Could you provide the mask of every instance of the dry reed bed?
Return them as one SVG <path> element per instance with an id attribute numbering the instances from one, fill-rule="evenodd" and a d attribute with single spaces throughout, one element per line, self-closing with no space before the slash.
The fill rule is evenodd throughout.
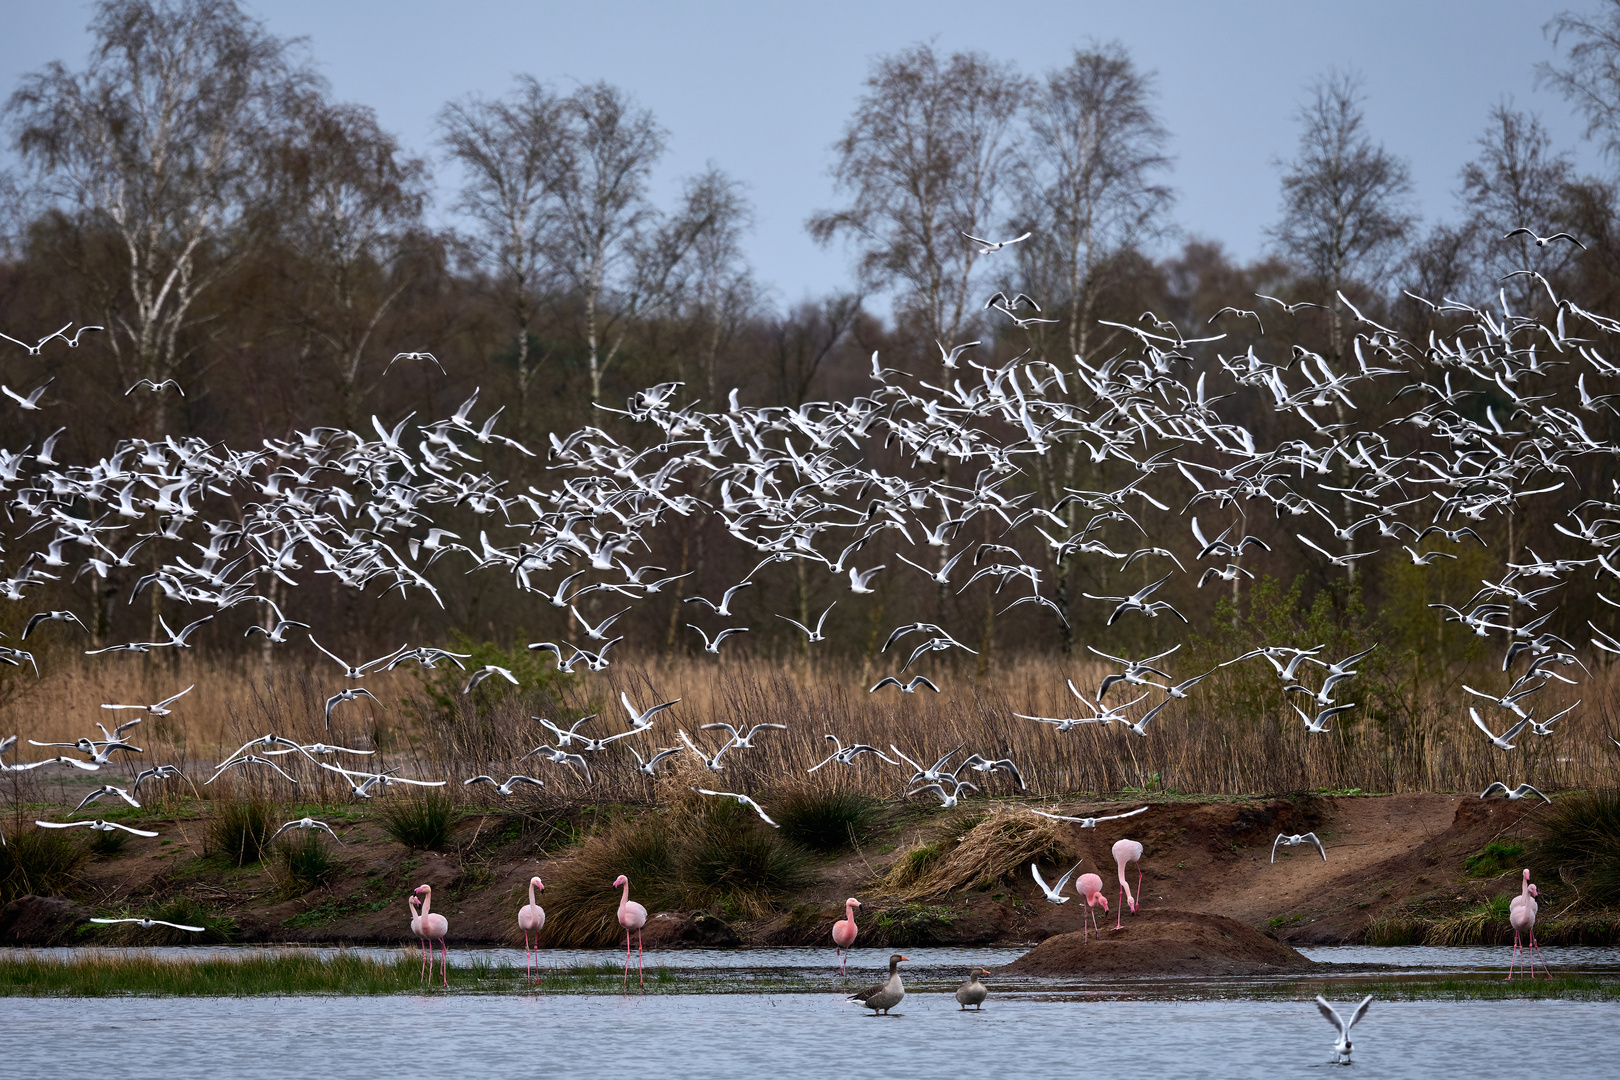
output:
<path id="1" fill-rule="evenodd" d="M 681 659 L 635 666 L 620 662 L 607 672 L 514 691 L 496 679 L 444 712 L 411 669 L 373 675 L 361 683 L 381 699 L 340 704 L 327 731 L 322 703 L 346 683 L 327 665 L 219 661 L 190 656 L 103 659 L 54 658 L 45 679 L 13 681 L 0 712 L 0 734 L 67 742 L 122 714 L 101 710 L 101 702 L 153 702 L 195 682 L 170 717 L 149 718 L 131 734 L 147 753 L 123 756 L 102 773 L 112 781 L 155 763 L 178 763 L 199 786 L 223 755 L 264 734 L 378 750 L 361 768 L 380 762 L 409 776 L 446 780 L 466 800 L 540 809 L 604 802 L 652 803 L 692 784 L 765 794 L 790 784 L 834 749 L 823 735 L 900 750 L 925 765 L 951 749 L 1016 760 L 1033 795 L 1163 790 L 1204 793 L 1271 794 L 1312 790 L 1479 791 L 1496 779 L 1554 790 L 1598 786 L 1613 779 L 1617 727 L 1613 678 L 1603 671 L 1577 690 L 1586 699 L 1550 739 L 1523 733 L 1516 752 L 1495 751 L 1471 725 L 1465 695 L 1406 694 L 1371 717 L 1362 709 L 1340 717 L 1332 734 L 1309 736 L 1272 681 L 1222 673 L 1163 711 L 1141 739 L 1119 726 L 1088 725 L 1062 733 L 1013 713 L 1067 717 L 1076 709 L 1064 679 L 1090 690 L 1108 668 L 1038 657 L 1009 663 L 982 679 L 934 670 L 943 694 L 867 693 L 869 675 L 857 662 L 771 662 L 737 653 L 721 663 Z M 762 732 L 753 749 L 728 752 L 719 775 L 702 770 L 689 754 L 665 763 L 657 781 L 643 776 L 621 743 L 590 756 L 592 783 L 563 767 L 517 759 L 549 738 L 531 714 L 563 721 L 599 711 L 581 730 L 599 735 L 625 730 L 620 690 L 642 707 L 677 696 L 682 703 L 658 717 L 654 733 L 624 740 L 644 752 L 677 744 L 677 726 L 712 751 L 725 733 L 700 731 L 702 723 L 785 723 L 789 730 Z M 318 803 L 350 801 L 345 782 L 291 756 L 277 759 L 302 781 L 297 791 L 267 772 L 233 772 L 214 786 L 241 794 Z M 883 799 L 903 795 L 909 773 L 867 756 L 853 766 L 828 765 L 816 778 Z M 79 777 L 51 768 L 5 775 L 12 801 L 60 801 Z M 486 787 L 462 790 L 460 781 L 479 772 L 504 777 L 520 770 L 546 779 L 545 789 L 502 801 Z M 1016 793 L 1009 778 L 964 773 L 991 794 Z M 1377 688 L 1350 683 L 1339 699 L 1377 700 Z M 23 743 L 8 759 L 29 761 L 52 753 Z M 1481 712 L 1503 728 L 1505 713 L 1487 705 Z M 1125 687 L 1115 687 L 1109 700 L 1129 701 Z"/>

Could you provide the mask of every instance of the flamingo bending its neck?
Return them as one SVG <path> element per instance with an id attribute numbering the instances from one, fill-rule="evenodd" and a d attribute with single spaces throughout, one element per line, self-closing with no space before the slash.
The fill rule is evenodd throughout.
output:
<path id="1" fill-rule="evenodd" d="M 419 908 L 420 902 L 418 897 L 413 893 L 408 895 L 407 902 L 411 913 L 410 928 L 412 934 L 418 937 L 422 957 L 423 971 L 419 979 L 425 979 L 425 972 L 427 960 L 427 950 L 426 939 L 422 936 L 420 912 Z"/>
<path id="2" fill-rule="evenodd" d="M 1514 959 L 1518 960 L 1522 968 L 1524 950 L 1521 946 L 1521 935 L 1528 938 L 1531 978 L 1535 979 L 1534 966 L 1537 947 L 1534 935 L 1534 924 L 1538 912 L 1537 887 L 1530 882 L 1530 870 L 1524 869 L 1521 892 L 1510 904 L 1510 924 L 1514 931 L 1513 951 L 1507 980 L 1512 980 Z M 1545 971 L 1546 967 L 1544 957 L 1542 961 Z"/>
<path id="3" fill-rule="evenodd" d="M 631 931 L 635 930 L 638 968 L 638 979 L 644 988 L 644 976 L 642 964 L 643 953 L 641 934 L 647 918 L 647 912 L 644 906 L 629 899 L 629 885 L 628 878 L 622 874 L 612 883 L 612 887 L 624 887 L 617 915 L 620 924 L 626 930 L 626 956 L 624 978 L 624 984 L 627 986 Z"/>
<path id="4" fill-rule="evenodd" d="M 442 978 L 446 987 L 448 986 L 447 971 L 447 947 L 445 940 L 448 929 L 448 921 L 443 915 L 431 913 L 431 887 L 424 883 L 414 891 L 422 896 L 420 927 L 425 944 L 434 940 L 439 941 L 442 952 L 440 964 Z M 431 960 L 429 960 L 428 978 L 431 976 Z M 428 954 L 431 958 L 431 948 L 428 944 Z"/>
<path id="5" fill-rule="evenodd" d="M 1112 845 L 1112 853 L 1118 868 L 1121 901 L 1116 916 L 1116 930 L 1122 929 L 1122 915 L 1127 904 L 1134 915 L 1138 909 L 1138 898 L 1142 876 L 1140 864 L 1140 859 L 1143 852 L 1143 845 L 1139 842 L 1127 839 L 1121 839 Z M 1126 867 L 1131 861 L 1137 864 L 1139 877 L 1137 893 L 1133 894 L 1126 878 Z"/>
<path id="6" fill-rule="evenodd" d="M 855 898 L 851 897 L 846 900 L 845 909 L 845 919 L 833 923 L 832 936 L 835 943 L 835 951 L 840 957 L 840 976 L 844 975 L 848 951 L 856 940 L 858 929 L 855 919 L 854 909 L 860 907 L 861 903 Z"/>
<path id="7" fill-rule="evenodd" d="M 540 876 L 533 876 L 529 882 L 528 903 L 520 908 L 517 916 L 518 924 L 525 936 L 526 958 L 526 977 L 530 969 L 530 956 L 533 949 L 537 948 L 538 934 L 544 927 L 546 916 L 544 909 L 536 902 L 536 888 L 543 892 L 545 887 Z M 538 981 L 538 965 L 536 957 L 534 964 L 535 971 L 534 980 Z M 535 946 L 531 946 L 531 935 L 535 935 Z"/>
<path id="8" fill-rule="evenodd" d="M 1106 897 L 1102 893 L 1102 880 L 1097 874 L 1089 873 L 1080 876 L 1076 883 L 1076 890 L 1086 899 L 1087 913 L 1095 930 L 1100 931 L 1093 908 L 1099 905 L 1106 914 L 1109 907 Z M 1082 924 L 1083 942 L 1087 939 L 1084 919 Z"/>

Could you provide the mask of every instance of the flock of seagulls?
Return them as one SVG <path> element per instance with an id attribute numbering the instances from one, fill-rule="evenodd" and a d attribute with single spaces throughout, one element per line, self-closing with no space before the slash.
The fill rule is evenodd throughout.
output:
<path id="1" fill-rule="evenodd" d="M 1613 397 L 1587 389 L 1620 373 L 1603 349 L 1620 325 L 1547 289 L 1547 315 L 1449 300 L 1421 302 L 1453 328 L 1416 341 L 1371 319 L 1340 294 L 1354 329 L 1341 357 L 1297 346 L 1274 355 L 1154 316 L 1105 326 L 1123 345 L 1105 357 L 977 363 L 978 341 L 939 345 L 940 370 L 920 376 L 873 363 L 867 393 L 792 407 L 683 401 L 678 381 L 642 389 L 612 413 L 620 435 L 592 426 L 549 435 L 543 451 L 494 432 L 500 408 L 479 421 L 477 390 L 445 420 L 371 417 L 371 431 L 323 426 L 239 448 L 187 436 L 123 439 L 95 461 L 61 461 L 60 427 L 35 446 L 0 450 L 0 494 L 7 512 L 0 597 L 21 603 L 134 570 L 126 604 L 153 589 L 163 635 L 85 648 L 108 661 L 208 643 L 222 614 L 247 606 L 267 649 L 319 651 L 337 667 L 324 715 L 370 694 L 360 681 L 403 664 L 463 666 L 467 656 L 420 644 L 356 663 L 325 647 L 281 609 L 313 582 L 444 604 L 429 569 L 440 563 L 491 576 L 568 614 L 569 638 L 529 644 L 565 671 L 611 667 L 627 616 L 690 576 L 645 561 L 671 518 L 710 515 L 759 565 L 712 598 L 690 594 L 692 646 L 722 661 L 765 613 L 792 624 L 808 649 L 844 642 L 829 602 L 815 621 L 757 608 L 756 575 L 770 565 L 797 563 L 820 589 L 862 597 L 905 588 L 959 594 L 988 588 L 999 619 L 1016 610 L 1067 631 L 1076 612 L 1090 631 L 1162 616 L 1187 625 L 1205 586 L 1247 582 L 1274 552 L 1251 528 L 1268 513 L 1325 572 L 1355 574 L 1386 556 L 1429 569 L 1484 540 L 1473 526 L 1580 487 L 1579 463 L 1615 458 Z M 1620 579 L 1620 481 L 1551 522 L 1585 557 L 1544 559 L 1528 547 L 1508 549 L 1504 569 L 1462 605 L 1433 604 L 1440 618 L 1502 645 L 1502 686 L 1467 691 L 1511 717 L 1505 728 L 1469 710 L 1493 750 L 1513 755 L 1524 736 L 1559 738 L 1576 703 L 1541 721 L 1528 700 L 1589 670 L 1587 660 L 1620 650 L 1620 639 L 1591 622 L 1591 655 L 1546 627 L 1570 578 Z M 1340 699 L 1377 644 L 1333 661 L 1318 643 L 1270 642 L 1201 673 L 1170 673 L 1173 648 L 1138 660 L 1087 647 L 1115 668 L 1093 688 L 1069 683 L 1075 716 L 1011 715 L 1062 732 L 1107 724 L 1149 739 L 1151 723 L 1223 667 L 1264 662 L 1308 735 L 1330 734 L 1359 703 Z M 206 784 L 233 768 L 294 785 L 323 769 L 363 800 L 397 787 L 448 783 L 359 764 L 373 752 L 265 735 L 224 759 Z M 1024 790 L 1026 769 L 997 753 L 923 768 L 896 747 L 846 746 L 831 732 L 835 752 L 808 771 L 875 758 L 910 773 L 904 790 L 951 808 L 999 773 Z M 878 654 L 899 664 L 868 690 L 939 691 L 954 658 L 978 655 L 983 644 L 940 620 L 896 627 Z M 668 701 L 641 712 L 622 694 L 626 728 L 593 734 L 535 717 L 549 738 L 525 755 L 591 781 L 590 758 L 657 731 Z M 20 764 L 0 760 L 5 772 L 57 767 L 92 772 L 144 750 L 125 739 L 141 718 L 71 743 L 29 743 L 75 751 Z M 623 745 L 643 774 L 685 751 L 719 774 L 769 723 L 703 747 L 681 726 L 677 746 Z M 40 667 L 22 643 L 38 632 L 89 633 L 78 612 L 54 607 L 30 615 L 17 646 L 0 645 L 0 665 Z M 486 446 L 545 458 L 549 480 L 518 491 L 482 460 Z M 1016 331 L 1047 322 L 1035 297 L 998 291 L 984 302 Z M 1094 489 L 1044 484 L 1060 454 L 1123 482 Z M 1058 559 L 1107 584 L 1066 610 L 1051 578 Z M 516 773 L 516 763 L 462 781 L 503 798 L 545 780 Z M 70 324 L 31 343 L 0 334 L 32 357 L 103 328 Z M 53 378 L 26 393 L 0 387 L 18 413 L 50 415 Z M 136 788 L 185 778 L 168 764 L 102 793 L 138 806 Z M 491 678 L 518 683 L 511 670 L 490 665 L 465 674 L 464 695 Z M 733 799 L 774 824 L 751 793 L 694 787 L 705 797 Z M 1244 427 L 1219 405 L 1235 397 L 1267 422 Z M 104 705 L 164 717 L 191 688 L 151 705 Z M 1400 416 L 1373 426 L 1356 415 L 1408 399 Z M 1161 543 L 1178 530 L 1196 551 L 1191 567 Z M 990 257 L 1030 237 L 967 240 Z M 1495 783 L 1481 796 L 1542 794 L 1528 784 Z M 1289 319 L 1315 305 L 1257 296 Z M 1259 312 L 1227 307 L 1210 319 L 1252 320 L 1264 335 Z M 41 822 L 42 827 L 125 828 L 99 821 Z M 1118 683 L 1142 693 L 1126 703 L 1104 703 Z M 1518 230 L 1539 245 L 1579 240 Z M 1122 576 L 1140 560 L 1141 587 Z"/>

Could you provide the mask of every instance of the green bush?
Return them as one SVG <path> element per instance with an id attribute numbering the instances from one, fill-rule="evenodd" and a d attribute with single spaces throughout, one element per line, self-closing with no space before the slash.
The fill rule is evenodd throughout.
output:
<path id="1" fill-rule="evenodd" d="M 689 834 L 678 852 L 679 881 L 685 888 L 685 906 L 693 907 L 717 904 L 753 918 L 770 911 L 776 900 L 807 885 L 812 875 L 808 851 L 779 835 L 778 831 L 762 827 L 750 811 L 728 804 L 708 808 L 697 828 Z"/>
<path id="2" fill-rule="evenodd" d="M 256 799 L 230 799 L 216 802 L 214 815 L 209 824 L 209 835 L 213 848 L 239 867 L 263 860 L 271 837 L 278 827 L 274 805 L 267 801 Z"/>
<path id="3" fill-rule="evenodd" d="M 624 939 L 616 919 L 618 895 L 610 883 L 622 874 L 631 882 L 631 897 L 652 912 L 717 907 L 728 914 L 762 915 L 812 879 L 810 854 L 759 822 L 752 812 L 723 803 L 674 821 L 663 815 L 650 815 L 634 822 L 621 822 L 590 838 L 547 880 L 545 934 L 547 943 L 577 947 L 607 946 Z"/>
<path id="4" fill-rule="evenodd" d="M 92 830 L 86 844 L 88 851 L 97 856 L 110 857 L 120 854 L 123 850 L 130 834 L 120 830 L 107 832 Z"/>
<path id="5" fill-rule="evenodd" d="M 877 825 L 878 805 L 877 800 L 861 793 L 847 790 L 799 789 L 782 794 L 773 802 L 771 813 L 779 825 L 781 837 L 812 851 L 830 854 L 865 842 Z"/>
<path id="6" fill-rule="evenodd" d="M 324 836 L 317 830 L 297 830 L 295 839 L 286 839 L 278 844 L 278 853 L 287 877 L 286 893 L 298 895 L 326 884 L 336 876 L 340 865 L 328 849 Z"/>
<path id="7" fill-rule="evenodd" d="M 1541 877 L 1554 880 L 1569 876 L 1583 903 L 1620 907 L 1620 789 L 1609 789 L 1559 799 L 1540 822 L 1547 830 L 1545 838 L 1536 842 L 1532 854 L 1532 865 Z"/>
<path id="8" fill-rule="evenodd" d="M 481 711 L 502 698 L 515 697 L 536 706 L 572 681 L 572 677 L 557 670 L 549 653 L 529 651 L 524 640 L 527 636 L 521 627 L 514 632 L 518 640 L 507 649 L 493 642 L 474 640 L 462 631 L 456 631 L 446 649 L 459 655 L 470 654 L 462 661 L 465 671 L 445 661 L 432 668 L 418 666 L 416 674 L 437 718 L 443 720 L 456 718 L 459 701 L 468 700 Z M 497 675 L 486 679 L 464 697 L 461 691 L 471 673 L 488 665 L 496 665 L 510 670 L 519 681 L 518 687 Z"/>
<path id="9" fill-rule="evenodd" d="M 43 896 L 59 895 L 66 889 L 87 857 L 85 847 L 57 831 L 32 828 L 7 838 L 6 846 L 0 847 L 0 907 L 20 896 L 31 894 Z"/>
<path id="10" fill-rule="evenodd" d="M 412 850 L 443 852 L 450 846 L 455 813 L 453 797 L 448 792 L 429 788 L 411 796 L 397 798 L 384 802 L 380 816 L 385 832 L 390 838 Z"/>

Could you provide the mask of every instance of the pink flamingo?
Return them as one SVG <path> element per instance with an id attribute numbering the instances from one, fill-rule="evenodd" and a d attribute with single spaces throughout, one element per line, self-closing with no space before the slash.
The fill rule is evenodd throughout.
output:
<path id="1" fill-rule="evenodd" d="M 1096 925 L 1096 918 L 1092 908 L 1100 905 L 1106 914 L 1109 906 L 1105 897 L 1102 893 L 1102 880 L 1097 874 L 1089 873 L 1080 876 L 1076 883 L 1076 889 L 1085 898 L 1087 906 L 1087 914 L 1090 918 L 1094 927 L 1100 933 L 1100 926 Z M 1084 942 L 1086 939 L 1085 923 L 1083 919 L 1082 929 Z"/>
<path id="2" fill-rule="evenodd" d="M 638 966 L 638 976 L 640 983 L 644 988 L 641 933 L 647 918 L 647 912 L 644 906 L 629 899 L 629 885 L 628 878 L 622 874 L 612 883 L 612 887 L 624 887 L 617 915 L 618 921 L 626 932 L 626 954 L 624 982 L 627 987 L 628 967 L 630 952 L 630 934 L 633 929 L 636 934 L 636 942 Z"/>
<path id="3" fill-rule="evenodd" d="M 1534 965 L 1537 946 L 1534 935 L 1534 924 L 1538 912 L 1537 887 L 1530 882 L 1530 871 L 1524 868 L 1521 894 L 1511 901 L 1509 919 L 1514 932 L 1513 954 L 1522 964 L 1523 952 L 1521 945 L 1521 935 L 1528 937 L 1530 954 L 1530 975 L 1535 978 Z M 1511 980 L 1513 976 L 1513 960 L 1510 959 L 1510 968 L 1506 980 Z M 1543 957 L 1542 963 L 1545 971 L 1546 967 Z"/>
<path id="4" fill-rule="evenodd" d="M 1112 845 L 1112 853 L 1118 868 L 1121 900 L 1116 917 L 1116 930 L 1122 929 L 1122 914 L 1127 904 L 1134 915 L 1138 909 L 1138 894 L 1133 894 L 1126 879 L 1126 865 L 1132 862 L 1137 863 L 1139 875 L 1138 892 L 1140 892 L 1141 876 L 1140 859 L 1143 852 L 1143 845 L 1139 842 L 1127 839 L 1121 839 Z"/>
<path id="5" fill-rule="evenodd" d="M 530 970 L 531 934 L 535 935 L 536 947 L 539 933 L 543 928 L 546 918 L 545 910 L 536 903 L 536 887 L 543 893 L 545 887 L 540 876 L 533 876 L 529 882 L 528 903 L 520 908 L 517 916 L 518 924 L 525 934 L 526 958 L 526 978 Z M 538 983 L 538 974 L 536 969 L 535 980 Z M 537 959 L 533 967 L 538 968 Z"/>
<path id="6" fill-rule="evenodd" d="M 858 930 L 853 909 L 860 907 L 861 903 L 855 898 L 851 897 L 846 900 L 845 909 L 845 919 L 833 923 L 832 936 L 835 943 L 835 953 L 839 953 L 841 961 L 839 975 L 844 976 L 847 953 L 856 939 Z"/>
<path id="7" fill-rule="evenodd" d="M 427 943 L 437 939 L 440 943 L 442 952 L 441 961 L 441 975 L 447 988 L 447 948 L 445 939 L 448 929 L 448 921 L 443 915 L 431 913 L 431 887 L 424 883 L 414 891 L 422 896 L 422 905 L 420 919 L 420 930 L 430 957 L 432 948 Z M 428 972 L 430 978 L 431 964 L 430 960 Z"/>
<path id="8" fill-rule="evenodd" d="M 423 971 L 418 980 L 425 979 L 426 957 L 426 939 L 422 936 L 421 925 L 421 918 L 419 908 L 420 902 L 418 897 L 413 893 L 407 896 L 408 906 L 411 912 L 410 927 L 411 932 L 418 937 L 423 961 Z"/>

